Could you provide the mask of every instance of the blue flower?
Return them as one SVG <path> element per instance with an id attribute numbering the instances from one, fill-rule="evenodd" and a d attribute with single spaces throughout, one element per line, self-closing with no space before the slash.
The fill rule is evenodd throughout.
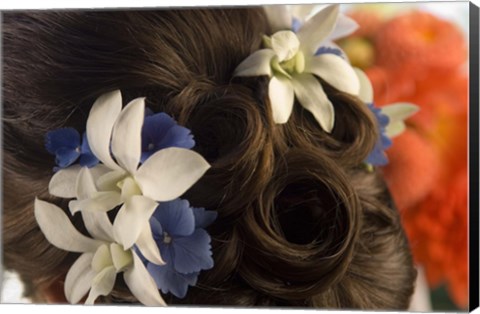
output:
<path id="1" fill-rule="evenodd" d="M 380 136 L 373 150 L 370 154 L 365 161 L 368 164 L 376 166 L 383 166 L 387 164 L 388 160 L 386 156 L 384 151 L 392 145 L 392 141 L 386 134 L 386 128 L 389 123 L 389 117 L 381 112 L 381 109 L 374 107 L 373 103 L 368 103 L 367 105 L 369 109 L 373 112 L 376 118 L 378 123 Z"/>
<path id="2" fill-rule="evenodd" d="M 142 163 L 157 151 L 169 147 L 176 147 L 189 149 L 194 147 L 195 143 L 190 130 L 177 124 L 175 120 L 165 113 L 161 113 L 153 114 L 149 109 L 146 114 L 142 131 L 142 150 L 141 161 Z"/>
<path id="3" fill-rule="evenodd" d="M 147 269 L 156 283 L 158 288 L 164 293 L 170 292 L 177 297 L 181 298 L 185 297 L 189 285 L 193 286 L 197 283 L 197 278 L 201 270 L 206 270 L 212 268 L 214 263 L 212 258 L 211 245 L 210 246 L 211 238 L 204 229 L 216 219 L 217 213 L 212 211 L 206 211 L 202 208 L 191 208 L 188 201 L 177 199 L 173 201 L 161 203 L 150 219 L 150 224 L 153 236 L 160 250 L 161 255 L 166 264 L 161 266 L 151 263 L 143 259 L 146 264 Z"/>
<path id="4" fill-rule="evenodd" d="M 99 161 L 91 151 L 85 133 L 84 134 L 81 141 L 79 132 L 73 128 L 61 128 L 48 132 L 46 135 L 46 141 L 45 146 L 48 152 L 55 156 L 56 163 L 58 167 L 53 168 L 55 171 L 59 169 L 68 167 L 78 160 L 81 166 L 94 167 Z"/>

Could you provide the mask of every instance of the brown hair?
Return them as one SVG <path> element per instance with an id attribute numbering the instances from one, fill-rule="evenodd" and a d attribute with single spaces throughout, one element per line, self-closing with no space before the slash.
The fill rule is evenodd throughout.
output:
<path id="1" fill-rule="evenodd" d="M 287 124 L 274 124 L 267 95 L 268 81 L 264 78 L 232 78 L 236 66 L 261 45 L 262 34 L 269 33 L 264 11 L 257 9 L 212 9 L 144 11 L 10 12 L 3 14 L 4 84 L 3 148 L 4 190 L 3 234 L 4 261 L 7 268 L 15 269 L 25 281 L 42 288 L 62 279 L 77 255 L 57 249 L 46 240 L 36 224 L 33 213 L 33 201 L 36 196 L 56 203 L 66 209 L 66 203 L 49 196 L 47 188 L 55 160 L 43 147 L 46 131 L 69 125 L 83 132 L 90 107 L 99 95 L 120 88 L 125 102 L 146 95 L 146 105 L 155 112 L 162 111 L 174 116 L 179 123 L 191 129 L 196 142 L 195 148 L 213 167 L 184 196 L 192 205 L 218 211 L 218 217 L 208 230 L 212 237 L 214 268 L 201 273 L 198 284 L 182 300 L 166 295 L 167 303 L 258 306 L 310 306 L 334 308 L 407 309 L 416 274 L 406 238 L 379 173 L 366 171 L 361 165 L 379 137 L 374 116 L 358 99 L 340 92 L 324 83 L 325 89 L 335 108 L 335 126 L 331 134 L 324 132 L 310 114 L 297 104 Z M 110 296 L 102 301 L 134 301 L 123 283 L 119 282 Z M 83 228 L 79 214 L 71 218 L 79 230 Z"/>

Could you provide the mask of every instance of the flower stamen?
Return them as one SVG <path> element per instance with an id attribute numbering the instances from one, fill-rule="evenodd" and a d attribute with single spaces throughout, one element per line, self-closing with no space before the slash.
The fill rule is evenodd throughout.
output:
<path id="1" fill-rule="evenodd" d="M 170 244 L 172 241 L 172 237 L 166 232 L 164 232 L 163 235 L 164 235 L 164 239 L 163 240 L 165 244 Z"/>

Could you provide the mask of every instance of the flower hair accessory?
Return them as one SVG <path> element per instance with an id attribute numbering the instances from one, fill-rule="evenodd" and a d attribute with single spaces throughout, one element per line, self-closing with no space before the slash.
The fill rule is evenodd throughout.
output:
<path id="1" fill-rule="evenodd" d="M 384 151 L 392 144 L 391 139 L 405 130 L 405 120 L 418 111 L 418 107 L 409 103 L 398 103 L 385 106 L 380 109 L 375 107 L 373 101 L 373 88 L 369 79 L 361 70 L 351 66 L 345 53 L 333 41 L 353 33 L 358 27 L 357 23 L 339 12 L 339 5 L 329 5 L 321 6 L 316 14 L 311 14 L 313 7 L 309 5 L 294 6 L 291 10 L 285 5 L 265 6 L 266 14 L 274 35 L 264 36 L 263 49 L 256 51 L 244 60 L 236 69 L 234 75 L 239 76 L 270 76 L 268 91 L 274 121 L 278 124 L 286 123 L 291 115 L 295 99 L 312 114 L 322 128 L 330 133 L 334 125 L 334 108 L 315 76 L 341 91 L 358 97 L 365 103 L 375 116 L 379 130 L 380 137 L 373 150 L 364 163 L 369 167 L 386 165 L 388 161 Z"/>
<path id="2" fill-rule="evenodd" d="M 360 84 L 360 88 L 358 97 L 364 102 L 376 117 L 380 136 L 373 150 L 364 162 L 370 167 L 373 166 L 383 166 L 387 164 L 388 160 L 384 151 L 392 145 L 391 139 L 401 134 L 406 129 L 405 120 L 414 114 L 419 110 L 419 107 L 411 103 L 397 103 L 386 105 L 380 108 L 375 108 L 373 97 L 373 87 L 368 77 L 362 70 L 355 68 Z"/>
<path id="3" fill-rule="evenodd" d="M 49 184 L 49 193 L 55 196 L 70 199 L 69 208 L 71 215 L 80 212 L 90 238 L 77 231 L 66 214 L 59 207 L 39 199 L 35 201 L 35 216 L 40 227 L 49 242 L 63 250 L 82 253 L 70 269 L 65 280 L 65 296 L 70 303 L 77 303 L 88 293 L 86 304 L 92 304 L 99 295 L 107 295 L 112 291 L 117 273 L 122 273 L 126 284 L 139 301 L 146 305 L 166 305 L 158 291 L 170 292 L 179 297 L 185 296 L 188 285 L 195 285 L 199 271 L 214 267 L 211 255 L 210 237 L 204 229 L 216 218 L 216 213 L 199 208 L 192 208 L 187 201 L 178 199 L 189 188 L 211 167 L 198 153 L 188 150 L 195 145 L 189 130 L 176 124 L 174 120 L 164 113 L 145 113 L 144 98 L 139 98 L 132 101 L 122 109 L 122 99 L 119 90 L 98 97 L 92 108 L 87 121 L 86 133 L 81 144 L 79 133 L 69 127 L 49 132 L 46 137 L 46 149 L 56 156 L 57 166 Z M 115 213 L 113 223 L 108 216 L 110 212 Z"/>
<path id="4" fill-rule="evenodd" d="M 334 108 L 315 76 L 319 77 L 329 84 L 341 91 L 357 96 L 360 88 L 358 78 L 353 68 L 346 60 L 330 49 L 332 40 L 342 37 L 355 30 L 356 24 L 344 16 L 339 14 L 339 5 L 333 5 L 325 7 L 309 19 L 302 25 L 300 21 L 293 18 L 285 6 L 265 7 L 274 34 L 270 36 L 264 36 L 264 48 L 255 52 L 242 62 L 236 69 L 234 75 L 239 76 L 270 76 L 268 90 L 274 121 L 279 124 L 286 123 L 291 115 L 295 97 L 306 110 L 311 112 L 322 128 L 327 132 L 331 132 L 334 125 Z"/>

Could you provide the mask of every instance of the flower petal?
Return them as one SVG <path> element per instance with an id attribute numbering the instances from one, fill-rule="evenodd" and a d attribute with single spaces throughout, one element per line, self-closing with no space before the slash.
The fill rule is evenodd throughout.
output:
<path id="1" fill-rule="evenodd" d="M 94 252 L 103 242 L 86 237 L 77 231 L 67 216 L 60 208 L 53 204 L 37 199 L 35 199 L 34 212 L 35 217 L 40 228 L 49 242 L 55 246 L 66 251 L 83 253 L 84 252 Z"/>
<path id="2" fill-rule="evenodd" d="M 344 14 L 340 13 L 338 16 L 337 22 L 332 32 L 327 38 L 326 40 L 333 41 L 349 35 L 355 32 L 359 27 L 358 23 L 356 21 L 349 17 Z"/>
<path id="3" fill-rule="evenodd" d="M 107 296 L 113 289 L 115 282 L 116 276 L 116 272 L 115 267 L 111 266 L 105 268 L 101 271 L 93 278 L 92 282 L 92 286 L 89 294 L 85 303 L 90 305 L 95 303 L 93 302 L 101 295 Z"/>
<path id="4" fill-rule="evenodd" d="M 310 5 L 304 4 L 300 4 L 302 5 L 291 5 L 291 10 L 293 17 L 297 19 L 301 22 L 305 21 L 313 11 L 315 9 L 318 7 L 318 4 L 308 4 Z"/>
<path id="5" fill-rule="evenodd" d="M 97 191 L 93 177 L 91 173 L 90 172 L 88 167 L 82 167 L 77 177 L 76 188 L 76 194 L 77 198 L 81 200 L 86 199 L 92 196 Z"/>
<path id="6" fill-rule="evenodd" d="M 110 154 L 110 141 L 114 124 L 122 109 L 122 99 L 120 91 L 117 90 L 112 92 L 104 94 L 97 99 L 91 109 L 87 122 L 86 128 L 88 143 L 93 154 L 105 165 L 112 169 L 119 169 L 120 167 L 115 163 Z"/>
<path id="7" fill-rule="evenodd" d="M 142 193 L 139 186 L 131 176 L 129 176 L 119 183 L 119 186 L 121 186 L 121 197 L 122 201 L 126 201 L 127 200 L 131 197 L 137 195 L 141 195 Z"/>
<path id="8" fill-rule="evenodd" d="M 97 164 L 97 165 L 93 167 L 89 167 L 90 174 L 92 175 L 94 181 L 95 183 L 98 179 L 99 178 L 107 173 L 111 172 L 111 169 L 106 166 L 102 164 Z"/>
<path id="9" fill-rule="evenodd" d="M 157 151 L 169 147 L 178 147 L 190 149 L 196 145 L 190 130 L 182 126 L 178 125 L 174 119 L 165 113 L 158 113 L 145 117 L 145 118 L 142 130 L 142 149 L 141 162 L 143 162 Z"/>
<path id="10" fill-rule="evenodd" d="M 80 146 L 80 135 L 76 129 L 68 127 L 70 128 L 61 128 L 50 131 L 46 134 L 45 139 L 45 146 L 48 152 L 52 154 L 57 154 L 57 151 L 61 148 L 66 148 L 70 150 L 74 150 Z"/>
<path id="11" fill-rule="evenodd" d="M 165 238 L 163 234 L 161 238 L 156 238 L 157 243 L 159 248 L 162 255 L 163 260 L 166 262 L 166 265 L 173 265 L 174 258 L 174 254 L 172 242 L 168 243 L 164 242 Z M 151 219 L 151 221 L 156 221 L 156 219 Z M 153 231 L 153 227 L 152 225 L 152 229 Z"/>
<path id="12" fill-rule="evenodd" d="M 165 264 L 165 262 L 162 258 L 158 246 L 153 237 L 151 229 L 150 224 L 147 224 L 142 230 L 136 242 L 136 245 L 141 254 L 150 262 L 159 265 Z"/>
<path id="13" fill-rule="evenodd" d="M 267 6 L 264 6 L 264 8 L 272 33 L 282 30 L 290 30 L 292 26 L 292 17 L 288 8 L 284 5 L 271 5 Z"/>
<path id="14" fill-rule="evenodd" d="M 391 138 L 399 135 L 405 130 L 406 126 L 404 121 L 414 114 L 419 110 L 418 106 L 408 103 L 395 103 L 381 108 L 381 112 L 389 117 L 390 121 L 386 128 L 386 135 Z"/>
<path id="15" fill-rule="evenodd" d="M 112 152 L 120 166 L 132 174 L 135 173 L 139 163 L 141 154 L 141 134 L 145 113 L 144 109 L 145 107 L 144 98 L 138 98 L 133 100 L 123 109 L 116 122 L 113 129 L 112 140 Z"/>
<path id="16" fill-rule="evenodd" d="M 358 68 L 354 68 L 354 70 L 358 78 L 360 87 L 359 89 L 359 93 L 358 97 L 364 102 L 368 104 L 369 103 L 373 103 L 373 88 L 369 78 L 368 77 L 362 70 Z"/>
<path id="17" fill-rule="evenodd" d="M 110 246 L 110 251 L 112 259 L 113 264 L 117 272 L 120 272 L 124 270 L 128 267 L 132 265 L 133 261 L 133 255 L 132 250 L 124 250 L 121 245 L 120 245 L 116 243 L 111 243 Z"/>
<path id="18" fill-rule="evenodd" d="M 194 232 L 195 226 L 195 218 L 191 207 L 188 201 L 180 199 L 175 200 L 161 203 L 156 210 L 153 215 L 158 221 L 161 225 L 163 230 L 172 236 L 186 236 L 190 235 Z"/>
<path id="19" fill-rule="evenodd" d="M 183 127 L 179 125 L 174 125 L 176 126 L 171 127 L 165 135 L 163 139 L 157 143 L 156 147 L 159 149 L 170 147 L 177 147 L 189 149 L 193 148 L 195 146 L 195 142 L 193 136 L 188 128 Z"/>
<path id="20" fill-rule="evenodd" d="M 269 97 L 272 109 L 273 118 L 274 122 L 278 124 L 282 124 L 287 122 L 291 114 L 293 108 L 294 102 L 294 92 L 290 80 L 284 78 L 278 77 L 272 77 L 269 84 L 269 90 L 268 88 Z"/>
<path id="21" fill-rule="evenodd" d="M 342 58 L 333 54 L 322 54 L 306 59 L 305 72 L 314 74 L 321 78 L 338 90 L 354 95 L 358 95 L 360 88 L 359 78 L 351 65 Z"/>
<path id="22" fill-rule="evenodd" d="M 91 287 L 93 278 L 97 274 L 91 269 L 91 264 L 93 257 L 93 253 L 84 253 L 75 261 L 69 270 L 65 278 L 64 291 L 67 301 L 72 304 L 76 304 L 86 295 L 88 291 Z"/>
<path id="23" fill-rule="evenodd" d="M 98 273 L 99 272 L 108 267 L 113 266 L 112 256 L 110 250 L 110 245 L 108 244 L 102 244 L 96 251 L 92 259 L 91 265 L 93 270 Z"/>
<path id="24" fill-rule="evenodd" d="M 93 167 L 99 163 L 99 160 L 92 154 L 81 154 L 79 159 L 79 163 L 81 166 L 92 167 Z"/>
<path id="25" fill-rule="evenodd" d="M 163 230 L 163 228 L 159 221 L 155 218 L 155 211 L 154 213 L 150 219 L 149 221 L 150 223 L 150 227 L 153 238 L 157 241 L 163 241 L 164 237 Z M 162 256 L 164 260 L 166 259 L 164 258 L 166 257 Z M 158 206 L 157 209 L 158 211 Z"/>
<path id="26" fill-rule="evenodd" d="M 81 211 L 83 221 L 88 232 L 93 238 L 102 240 L 110 242 L 113 240 L 113 227 L 106 213 L 105 212 L 89 211 Z"/>
<path id="27" fill-rule="evenodd" d="M 81 169 L 81 165 L 73 165 L 73 166 L 60 170 L 53 175 L 49 183 L 49 192 L 51 195 L 63 198 L 72 198 L 76 197 L 76 187 L 77 177 Z"/>
<path id="28" fill-rule="evenodd" d="M 276 33 L 271 36 L 271 42 L 272 48 L 275 52 L 278 58 L 279 62 L 293 58 L 299 50 L 300 43 L 295 33 L 289 30 L 281 31 Z"/>
<path id="29" fill-rule="evenodd" d="M 331 132 L 334 125 L 334 109 L 332 104 L 327 97 L 320 84 L 312 75 L 308 74 L 296 75 L 292 81 L 295 94 L 299 102 L 306 110 L 310 111 L 323 129 L 327 132 Z"/>
<path id="30" fill-rule="evenodd" d="M 388 163 L 388 159 L 384 151 L 381 146 L 381 142 L 377 142 L 374 148 L 367 158 L 365 159 L 365 163 L 375 166 L 384 166 Z"/>
<path id="31" fill-rule="evenodd" d="M 147 269 L 151 275 L 153 277 L 158 288 L 162 290 L 163 293 L 171 293 L 179 298 L 185 298 L 189 285 L 194 286 L 196 285 L 199 272 L 192 273 L 188 274 L 182 274 L 174 270 L 172 266 L 168 265 L 160 266 L 149 263 L 147 266 Z"/>
<path id="32" fill-rule="evenodd" d="M 218 215 L 216 211 L 206 210 L 203 208 L 194 208 L 196 207 L 192 208 L 194 216 L 195 216 L 195 228 L 206 228 L 211 224 L 214 222 Z"/>
<path id="33" fill-rule="evenodd" d="M 125 282 L 134 296 L 143 304 L 149 306 L 166 306 L 166 304 L 159 292 L 153 279 L 138 256 L 133 252 L 133 266 L 124 272 L 124 276 Z"/>
<path id="34" fill-rule="evenodd" d="M 84 133 L 82 138 L 81 153 L 80 157 L 79 162 L 81 166 L 86 166 L 90 168 L 96 166 L 99 162 L 98 158 L 93 154 L 89 145 L 86 133 Z"/>
<path id="35" fill-rule="evenodd" d="M 91 168 L 84 167 L 80 172 L 77 179 L 77 184 L 76 191 L 78 200 L 74 200 L 69 203 L 69 206 L 72 213 L 82 210 L 82 217 L 86 227 L 90 234 L 95 238 L 107 241 L 111 241 L 113 238 L 113 229 L 108 217 L 104 212 L 115 207 L 119 200 L 118 193 L 110 194 L 103 193 L 98 193 L 94 183 L 95 179 L 110 171 L 108 168 L 101 164 Z M 100 206 L 98 204 L 101 194 L 103 198 L 104 205 Z"/>
<path id="36" fill-rule="evenodd" d="M 127 173 L 123 170 L 116 170 L 114 171 L 110 171 L 98 177 L 96 181 L 97 188 L 101 191 L 116 191 L 120 192 L 118 185 L 118 181 L 119 182 L 124 179 L 127 175 Z"/>
<path id="37" fill-rule="evenodd" d="M 140 187 L 144 195 L 156 201 L 170 201 L 180 196 L 199 180 L 210 167 L 208 163 L 202 156 L 195 152 L 185 149 L 173 147 L 161 150 L 150 157 L 139 169 L 135 175 L 135 180 Z"/>
<path id="38" fill-rule="evenodd" d="M 139 237 L 143 229 L 149 227 L 149 220 L 158 204 L 153 200 L 147 197 L 141 196 L 133 196 L 121 207 L 116 217 L 113 225 L 114 237 L 117 242 L 123 245 L 125 250 L 133 246 Z"/>
<path id="39" fill-rule="evenodd" d="M 350 63 L 349 59 L 345 52 L 338 45 L 331 41 L 326 41 L 324 42 L 323 42 L 319 49 L 316 51 L 315 56 L 317 56 L 321 54 L 333 54 L 343 59 L 348 63 Z"/>
<path id="40" fill-rule="evenodd" d="M 272 73 L 270 64 L 271 60 L 275 55 L 275 52 L 271 49 L 262 49 L 257 51 L 256 51 L 239 64 L 235 70 L 234 75 L 235 76 L 271 76 Z"/>
<path id="41" fill-rule="evenodd" d="M 119 192 L 112 192 L 108 191 L 106 192 L 95 192 L 90 198 L 82 200 L 73 200 L 69 202 L 69 208 L 72 215 L 79 211 L 94 211 L 105 212 L 113 209 L 118 205 L 122 204 L 121 196 Z"/>
<path id="42" fill-rule="evenodd" d="M 212 268 L 214 264 L 212 257 L 210 242 L 211 240 L 207 232 L 203 229 L 196 229 L 194 233 L 187 237 L 177 237 L 172 241 L 174 253 L 174 269 L 182 273 L 191 273 Z"/>
<path id="43" fill-rule="evenodd" d="M 308 20 L 300 29 L 297 34 L 301 45 L 300 48 L 306 56 L 313 55 L 323 41 L 325 41 L 332 32 L 336 24 L 339 11 L 339 5 L 335 4 L 324 8 Z"/>
<path id="44" fill-rule="evenodd" d="M 72 164 L 79 158 L 80 154 L 77 150 L 69 148 L 64 147 L 60 147 L 56 152 L 56 156 L 55 161 L 59 168 L 65 168 L 71 165 Z"/>

